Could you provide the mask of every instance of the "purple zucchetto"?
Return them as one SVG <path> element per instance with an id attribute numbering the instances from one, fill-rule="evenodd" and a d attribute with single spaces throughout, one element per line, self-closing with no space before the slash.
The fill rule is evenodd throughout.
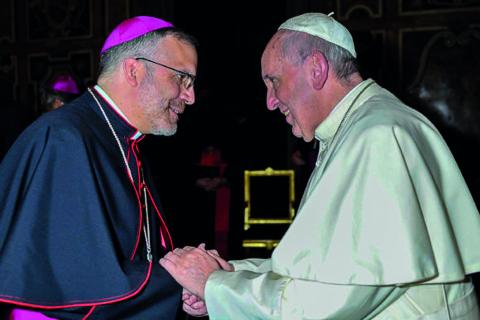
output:
<path id="1" fill-rule="evenodd" d="M 107 38 L 101 50 L 101 55 L 107 50 L 113 47 L 134 39 L 152 31 L 169 27 L 174 27 L 171 23 L 161 19 L 153 17 L 147 16 L 137 16 L 126 20 L 119 24 L 110 34 Z"/>
<path id="2" fill-rule="evenodd" d="M 77 85 L 74 79 L 69 75 L 58 75 L 54 80 L 51 85 L 50 89 L 54 91 L 55 92 L 71 94 L 78 94 L 80 93 Z"/>

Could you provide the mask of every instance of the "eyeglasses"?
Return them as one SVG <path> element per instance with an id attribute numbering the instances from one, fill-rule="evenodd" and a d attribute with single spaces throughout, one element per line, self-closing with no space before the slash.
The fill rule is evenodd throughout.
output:
<path id="1" fill-rule="evenodd" d="M 137 60 L 143 60 L 163 67 L 171 70 L 174 71 L 179 78 L 182 85 L 185 89 L 188 89 L 194 85 L 194 83 L 196 76 L 191 74 L 174 68 L 158 62 L 153 61 L 149 59 L 141 57 L 138 57 L 134 59 Z"/>

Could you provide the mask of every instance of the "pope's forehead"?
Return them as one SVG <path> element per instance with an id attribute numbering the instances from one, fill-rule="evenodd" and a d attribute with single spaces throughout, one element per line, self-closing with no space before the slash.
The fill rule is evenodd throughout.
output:
<path id="1" fill-rule="evenodd" d="M 282 50 L 282 41 L 281 36 L 276 34 L 269 42 L 265 48 L 265 49 L 262 56 L 262 63 L 273 62 L 276 60 L 280 59 Z"/>
<path id="2" fill-rule="evenodd" d="M 270 53 L 266 52 L 262 57 L 261 65 L 261 69 L 262 77 L 270 76 L 271 77 L 273 76 L 282 70 L 282 59 L 278 55 L 273 52 Z"/>
<path id="3" fill-rule="evenodd" d="M 267 48 L 271 50 L 279 50 L 281 47 L 283 43 L 283 40 L 286 34 L 286 32 L 284 31 L 278 31 L 278 32 L 274 34 L 270 40 L 267 45 Z"/>

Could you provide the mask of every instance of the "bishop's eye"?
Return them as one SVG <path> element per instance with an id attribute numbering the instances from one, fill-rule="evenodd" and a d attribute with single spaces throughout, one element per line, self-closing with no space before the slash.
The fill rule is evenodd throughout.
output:
<path id="1" fill-rule="evenodd" d="M 193 81 L 192 77 L 186 74 L 177 73 L 176 75 L 178 80 L 178 83 L 182 85 L 184 88 L 188 89 L 193 85 Z"/>
<path id="2" fill-rule="evenodd" d="M 177 82 L 180 84 L 182 84 L 184 80 L 185 75 L 178 73 L 175 74 L 175 75 L 177 79 Z"/>

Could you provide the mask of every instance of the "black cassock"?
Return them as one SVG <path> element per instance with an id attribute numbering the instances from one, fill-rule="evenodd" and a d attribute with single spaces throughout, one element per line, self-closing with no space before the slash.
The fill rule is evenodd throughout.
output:
<path id="1" fill-rule="evenodd" d="M 120 116 L 97 92 L 93 90 L 119 138 L 132 174 L 131 179 L 113 133 L 91 94 L 87 92 L 75 101 L 38 119 L 21 134 L 0 165 L 0 301 L 26 308 L 35 308 L 52 317 L 72 319 L 81 318 L 91 311 L 90 319 L 174 319 L 180 300 L 181 289 L 172 278 L 157 262 L 172 246 L 171 239 L 159 209 L 157 195 L 145 164 L 140 161 L 137 143 L 144 138 Z M 145 214 L 140 166 L 144 172 L 149 214 L 149 223 L 153 257 L 148 263 L 144 235 Z"/>

